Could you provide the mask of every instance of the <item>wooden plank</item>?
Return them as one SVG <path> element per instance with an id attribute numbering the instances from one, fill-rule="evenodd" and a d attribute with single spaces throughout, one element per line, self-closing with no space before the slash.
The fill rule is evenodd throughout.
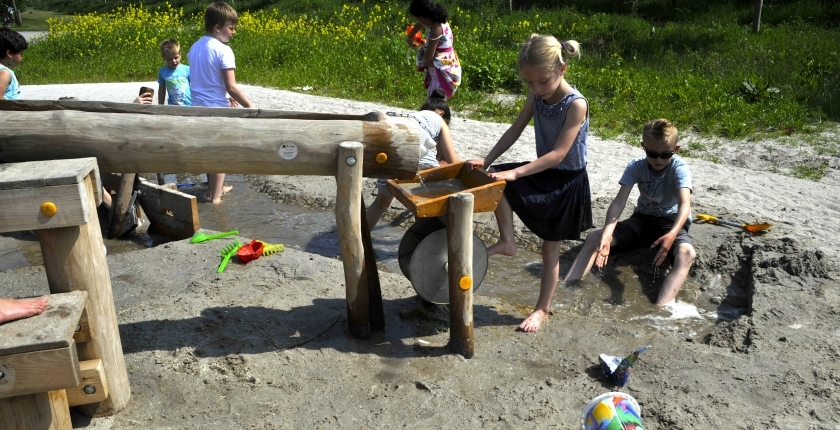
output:
<path id="1" fill-rule="evenodd" d="M 6 232 L 45 229 L 81 225 L 87 223 L 90 218 L 89 206 L 86 200 L 87 196 L 83 191 L 85 185 L 81 182 L 76 184 L 53 186 L 48 186 L 37 188 L 0 190 L 0 232 Z M 49 202 L 55 205 L 56 211 L 52 216 L 45 215 L 41 209 L 44 202 Z"/>
<path id="2" fill-rule="evenodd" d="M 0 371 L 4 372 L 4 376 L 0 381 L 0 398 L 12 397 L 74 387 L 78 385 L 81 379 L 75 342 L 71 340 L 69 346 L 56 349 L 30 352 L 0 357 Z"/>
<path id="3" fill-rule="evenodd" d="M 77 406 L 100 402 L 104 401 L 108 396 L 108 386 L 104 370 L 104 366 L 101 360 L 95 359 L 80 362 L 81 380 L 77 387 L 65 389 L 69 406 Z M 93 387 L 88 389 L 93 391 L 90 395 L 86 391 L 86 387 Z"/>
<path id="4" fill-rule="evenodd" d="M 48 305 L 43 313 L 29 318 L 13 321 L 0 325 L 0 357 L 35 351 L 56 349 L 65 347 L 69 345 L 87 301 L 87 293 L 83 291 L 75 291 L 67 293 L 50 295 Z"/>
<path id="5" fill-rule="evenodd" d="M 61 100 L 56 101 L 48 100 L 24 100 L 4 101 L 0 100 L 0 111 L 27 111 L 31 112 L 40 111 L 73 110 L 89 112 L 140 114 L 174 116 L 192 116 L 222 118 L 292 119 L 325 120 L 380 121 L 387 118 L 380 112 L 372 112 L 364 114 L 348 114 L 320 113 L 276 110 L 270 109 L 231 109 L 222 110 L 197 107 L 158 105 L 145 105 L 129 103 L 121 103 L 97 101 Z"/>
<path id="6" fill-rule="evenodd" d="M 365 284 L 368 292 L 370 321 L 370 331 L 384 331 L 385 323 L 384 309 L 379 276 L 369 227 L 367 221 L 366 209 L 363 197 L 360 203 L 361 214 L 361 236 L 363 244 L 364 258 L 363 264 L 365 276 Z"/>
<path id="7" fill-rule="evenodd" d="M 35 162 L 28 162 L 8 164 L 0 164 L 0 190 L 37 188 L 53 186 L 78 184 L 96 168 L 96 158 L 81 158 L 79 159 L 57 160 L 50 160 Z"/>
<path id="8" fill-rule="evenodd" d="M 64 390 L 53 391 L 8 398 L 0 399 L 0 429 L 29 430 L 72 430 L 72 424 L 67 400 Z"/>
<path id="9" fill-rule="evenodd" d="M 195 196 L 178 191 L 166 185 L 158 185 L 140 178 L 137 188 L 141 193 L 137 199 L 151 223 L 150 229 L 166 237 L 177 240 L 185 239 L 193 236 L 200 228 L 197 200 Z"/>
<path id="10" fill-rule="evenodd" d="M 92 207 L 93 216 L 90 222 L 81 226 L 41 230 L 37 231 L 42 251 L 45 270 L 51 293 L 56 293 L 82 290 L 87 291 L 89 304 L 88 313 L 92 335 L 92 340 L 78 346 L 78 353 L 81 360 L 99 359 L 103 361 L 109 387 L 109 397 L 102 402 L 81 406 L 81 410 L 89 416 L 101 416 L 113 414 L 124 408 L 130 399 L 130 389 L 118 327 L 108 266 L 102 244 L 102 238 L 96 210 Z M 92 205 L 93 191 L 90 178 L 85 178 L 86 190 Z"/>
<path id="11" fill-rule="evenodd" d="M 380 178 L 413 178 L 417 169 L 421 131 L 417 122 L 410 118 L 390 117 L 377 121 L 293 119 L 266 119 L 209 117 L 225 111 L 233 112 L 239 109 L 219 109 L 197 108 L 204 116 L 179 116 L 86 112 L 73 110 L 37 111 L 33 112 L 10 110 L 4 112 L 4 125 L 0 130 L 0 159 L 9 162 L 96 157 L 101 172 L 243 173 L 247 174 L 335 176 L 337 167 L 338 145 L 345 141 L 360 141 L 365 147 L 362 163 L 364 176 Z M 377 163 L 376 158 L 379 153 L 387 155 L 386 163 Z M 167 136 L 166 143 L 162 145 L 161 136 Z"/>

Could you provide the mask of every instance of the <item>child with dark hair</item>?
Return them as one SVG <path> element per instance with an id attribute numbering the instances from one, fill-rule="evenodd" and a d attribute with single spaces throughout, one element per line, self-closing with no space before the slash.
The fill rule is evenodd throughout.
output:
<path id="1" fill-rule="evenodd" d="M 410 47 L 415 47 L 414 36 L 424 28 L 428 28 L 426 43 L 417 51 L 416 64 L 417 70 L 425 72 L 424 81 L 424 86 L 428 91 L 427 95 L 431 96 L 433 91 L 438 88 L 442 89 L 446 99 L 451 98 L 461 81 L 462 70 L 459 60 L 453 46 L 454 38 L 451 28 L 447 22 L 448 14 L 444 6 L 432 0 L 412 0 L 408 12 L 417 19 L 417 23 L 407 34 L 407 42 Z"/>
<path id="2" fill-rule="evenodd" d="M 441 89 L 436 89 L 420 108 L 420 110 L 406 115 L 411 117 L 417 121 L 421 131 L 422 148 L 418 169 L 423 170 L 458 162 L 448 125 L 451 118 L 451 111 L 445 99 L 445 95 Z M 383 214 L 390 206 L 394 198 L 387 187 L 387 182 L 381 178 L 377 183 L 377 197 L 367 210 L 367 224 L 370 231 L 374 228 Z"/>
<path id="3" fill-rule="evenodd" d="M 17 78 L 11 68 L 20 64 L 22 60 L 22 51 L 28 48 L 28 44 L 24 37 L 19 33 L 8 28 L 0 28 L 0 99 L 13 100 L 20 98 L 20 89 Z"/>

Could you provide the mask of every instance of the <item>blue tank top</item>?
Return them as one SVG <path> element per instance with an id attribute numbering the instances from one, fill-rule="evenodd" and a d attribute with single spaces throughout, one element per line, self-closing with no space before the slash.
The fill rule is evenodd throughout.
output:
<path id="1" fill-rule="evenodd" d="M 567 170 L 579 170 L 585 168 L 587 164 L 587 151 L 589 122 L 588 101 L 574 88 L 573 91 L 567 95 L 559 102 L 549 105 L 539 97 L 535 97 L 533 109 L 534 115 L 536 146 L 537 157 L 541 157 L 553 150 L 559 136 L 564 126 L 568 109 L 572 102 L 578 99 L 582 99 L 587 102 L 587 114 L 571 147 L 565 157 L 554 169 Z"/>
<path id="2" fill-rule="evenodd" d="M 4 100 L 17 100 L 20 96 L 20 90 L 18 82 L 14 73 L 11 69 L 5 66 L 0 65 L 0 70 L 6 70 L 10 73 L 11 79 L 9 85 L 8 85 L 4 94 Z"/>

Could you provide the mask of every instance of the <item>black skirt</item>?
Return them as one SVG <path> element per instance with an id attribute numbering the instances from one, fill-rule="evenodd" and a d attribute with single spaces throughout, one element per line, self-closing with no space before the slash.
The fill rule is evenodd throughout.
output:
<path id="1" fill-rule="evenodd" d="M 526 226 L 540 238 L 548 241 L 571 240 L 579 240 L 582 232 L 592 227 L 591 193 L 586 168 L 574 171 L 568 170 L 550 169 L 507 182 L 504 190 L 504 194 L 513 210 Z M 528 163 L 506 163 L 492 166 L 496 171 L 511 170 Z"/>

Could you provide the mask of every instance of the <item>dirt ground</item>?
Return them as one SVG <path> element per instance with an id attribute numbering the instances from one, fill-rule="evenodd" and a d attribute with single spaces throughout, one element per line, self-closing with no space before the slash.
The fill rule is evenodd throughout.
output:
<path id="1" fill-rule="evenodd" d="M 586 303 L 558 310 L 536 335 L 514 330 L 533 304 L 511 303 L 475 295 L 475 356 L 469 360 L 447 351 L 446 308 L 421 304 L 405 276 L 381 273 L 387 329 L 366 340 L 357 340 L 348 333 L 342 267 L 338 260 L 291 249 L 217 274 L 217 243 L 173 242 L 143 251 L 107 256 L 132 392 L 130 405 L 114 416 L 92 419 L 74 414 L 74 428 L 106 429 L 259 428 L 579 428 L 581 409 L 592 397 L 618 389 L 599 373 L 598 354 L 624 355 L 643 345 L 652 345 L 634 368 L 625 390 L 639 402 L 646 429 L 840 429 L 840 302 L 838 225 L 840 180 L 837 156 L 790 149 L 787 166 L 819 156 L 828 164 L 828 174 L 818 183 L 769 172 L 785 170 L 782 164 L 761 157 L 767 142 L 754 142 L 751 150 L 738 147 L 739 158 L 716 163 L 688 158 L 694 177 L 693 210 L 747 222 L 768 221 L 776 225 L 764 234 L 753 235 L 718 226 L 698 224 L 691 229 L 699 254 L 691 275 L 699 287 L 683 289 L 677 299 L 689 303 L 705 302 L 746 307 L 747 313 L 734 320 L 721 317 L 709 335 L 688 338 L 599 313 L 593 316 Z M 589 169 L 596 225 L 601 223 L 623 167 L 642 150 L 622 142 L 592 138 Z M 330 178 L 253 177 L 253 186 L 280 201 L 328 209 L 334 204 L 335 181 Z M 355 113 L 393 108 L 248 86 L 244 90 L 260 108 Z M 507 126 L 454 118 L 452 128 L 457 150 L 462 158 L 483 157 Z M 42 266 L 0 272 L 0 296 L 29 296 L 49 292 Z M 74 95 L 76 90 L 94 100 L 101 86 L 24 87 L 41 99 Z M 533 159 L 533 133 L 531 129 L 501 162 Z M 478 215 L 477 232 L 492 242 L 495 222 L 490 215 Z M 627 255 L 615 262 L 644 272 L 649 264 L 643 255 Z M 34 234 L 0 234 L 0 247 L 36 239 Z M 569 242 L 561 255 L 561 270 L 565 271 L 581 242 Z M 539 246 L 533 236 L 518 225 L 517 232 L 522 248 Z M 140 83 L 106 85 L 105 89 L 129 96 Z M 370 180 L 365 191 L 367 200 L 373 198 Z M 797 146 L 780 141 L 771 144 L 785 148 Z M 395 205 L 388 218 L 400 215 Z"/>

